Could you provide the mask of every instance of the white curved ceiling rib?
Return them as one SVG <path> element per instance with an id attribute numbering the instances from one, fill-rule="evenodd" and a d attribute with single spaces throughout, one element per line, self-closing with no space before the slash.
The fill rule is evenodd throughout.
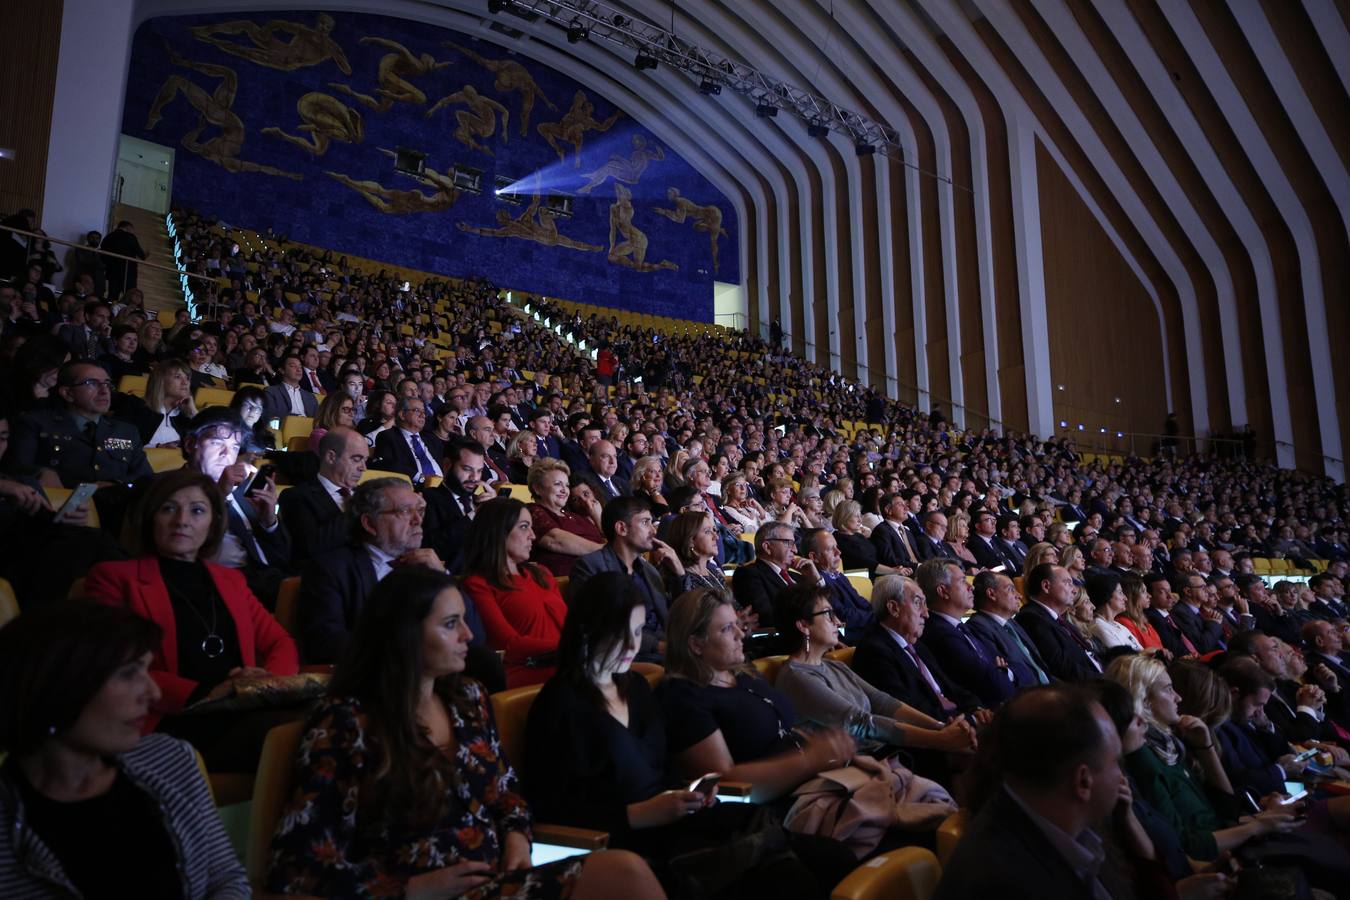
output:
<path id="1" fill-rule="evenodd" d="M 1291 39 L 1324 48 L 1341 86 L 1350 92 L 1350 14 L 1334 0 L 1301 0 L 1307 20 L 1287 16 L 1278 40 L 1260 4 L 1227 0 L 1234 20 L 1288 116 L 1286 135 L 1305 147 L 1326 189 L 1324 197 L 1297 194 L 1213 45 L 1186 0 L 1091 1 L 1096 15 L 1123 51 L 1129 73 L 1099 56 L 1065 0 L 1036 0 L 1015 12 L 1012 0 L 740 0 L 621 0 L 626 14 L 668 26 L 674 9 L 679 35 L 865 113 L 897 131 L 908 163 L 918 163 L 920 143 L 932 137 L 937 173 L 964 182 L 951 168 L 958 149 L 970 158 L 974 257 L 960 255 L 961 229 L 950 184 L 938 184 L 936 227 L 925 227 L 922 174 L 878 155 L 869 169 L 842 134 L 815 140 L 795 118 L 757 119 L 752 101 L 731 91 L 703 97 L 690 77 L 666 67 L 639 74 L 625 51 L 599 40 L 567 45 L 563 31 L 543 23 L 487 14 L 485 0 L 252 0 L 135 0 L 136 16 L 322 9 L 392 15 L 451 27 L 553 67 L 622 108 L 696 166 L 726 194 L 738 212 L 742 278 L 756 280 L 751 314 L 760 324 L 777 316 L 814 360 L 847 369 L 854 357 L 860 375 L 902 397 L 900 374 L 912 361 L 920 407 L 929 408 L 927 279 L 942 278 L 954 418 L 966 407 L 1004 418 L 996 282 L 1015 266 L 1029 426 L 1042 434 L 1053 428 L 1036 150 L 1045 148 L 1154 303 L 1161 335 L 1167 405 L 1172 409 L 1174 389 L 1188 393 L 1196 432 L 1206 434 L 1211 420 L 1202 329 L 1212 323 L 1224 358 L 1208 364 L 1227 373 L 1227 406 L 1216 418 L 1239 426 L 1268 407 L 1279 462 L 1294 463 L 1292 414 L 1315 416 L 1326 471 L 1344 477 L 1338 457 L 1345 442 L 1332 378 L 1348 365 L 1330 354 L 1346 337 L 1332 334 L 1322 275 L 1350 263 L 1350 247 L 1335 255 L 1311 224 L 1330 210 L 1350 229 L 1350 174 L 1290 63 Z M 1160 37 L 1183 48 L 1294 240 L 1301 277 L 1278 284 L 1272 224 L 1261 219 L 1266 199 L 1220 161 L 1235 143 L 1189 103 L 1176 84 Z M 1289 396 L 1280 315 L 1293 302 L 1308 322 L 1307 354 L 1316 385 L 1314 400 Z M 985 370 L 983 397 L 963 395 L 960 286 L 977 286 Z M 1139 166 L 1127 172 L 1054 67 L 1070 64 L 1110 118 Z M 1148 91 L 1174 134 L 1153 135 L 1131 106 L 1124 78 Z M 1232 269 L 1218 244 L 1214 204 L 1238 237 L 1253 269 Z M 1194 252 L 1214 286 L 1219 315 L 1205 319 L 1186 262 Z M 1238 278 L 1253 282 L 1260 333 L 1246 336 L 1238 328 Z M 850 281 L 855 345 L 841 348 L 840 288 Z M 1144 190 L 1164 198 L 1180 228 L 1174 237 L 1151 214 Z M 990 47 L 998 40 L 1035 83 L 1035 102 L 1022 95 L 1024 83 Z M 1175 136 L 1195 171 L 1168 171 L 1163 141 Z M 1181 323 L 1185 358 L 1172 357 L 1167 322 L 1173 308 Z M 905 306 L 912 310 L 913 347 L 896 341 Z M 875 329 L 879 304 L 884 353 L 869 353 L 868 328 Z M 1257 352 L 1267 377 L 1251 379 L 1241 365 Z M 1031 33 L 1023 15 L 1041 15 L 1053 37 Z M 1007 197 L 991 198 L 993 179 L 1007 165 Z M 894 240 L 904 222 L 909 262 L 902 267 Z M 925 242 L 936 241 L 940 262 L 926 271 Z M 904 178 L 904 211 L 893 207 L 892 184 Z M 488 27 L 495 19 L 526 34 L 518 40 Z M 1007 139 L 1008 158 L 990 158 L 991 141 Z M 1203 218 L 1197 189 L 1213 196 Z M 965 131 L 943 112 L 956 108 Z M 987 115 L 992 95 L 1002 120 Z M 1055 121 L 1038 121 L 1046 102 Z M 1173 386 L 1173 367 L 1187 380 Z"/>

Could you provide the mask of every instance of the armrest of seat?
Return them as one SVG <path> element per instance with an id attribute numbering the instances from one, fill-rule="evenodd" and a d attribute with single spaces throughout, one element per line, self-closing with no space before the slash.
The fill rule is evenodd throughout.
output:
<path id="1" fill-rule="evenodd" d="M 592 851 L 606 849 L 610 837 L 608 832 L 569 826 L 543 823 L 535 823 L 532 827 L 535 843 L 545 843 L 559 846 Z"/>

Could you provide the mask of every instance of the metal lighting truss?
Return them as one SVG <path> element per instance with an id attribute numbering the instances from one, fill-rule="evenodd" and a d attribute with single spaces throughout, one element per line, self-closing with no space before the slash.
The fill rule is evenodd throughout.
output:
<path id="1" fill-rule="evenodd" d="M 644 56 L 691 75 L 701 83 L 722 85 L 752 99 L 757 106 L 790 112 L 810 125 L 843 133 L 853 141 L 860 154 L 876 151 L 903 163 L 903 153 L 896 131 L 850 109 L 846 109 L 820 95 L 786 83 L 741 62 L 737 62 L 681 38 L 666 28 L 637 19 L 597 0 L 499 0 L 492 6 L 529 20 L 542 18 L 579 37 L 605 41 L 636 53 L 635 59 Z"/>

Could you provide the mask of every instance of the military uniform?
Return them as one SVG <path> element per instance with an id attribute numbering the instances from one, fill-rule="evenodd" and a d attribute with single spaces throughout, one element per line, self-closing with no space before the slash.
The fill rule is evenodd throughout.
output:
<path id="1" fill-rule="evenodd" d="M 82 482 L 111 482 L 127 484 L 152 473 L 135 425 L 105 416 L 101 417 L 90 436 L 83 429 L 83 421 L 67 410 L 36 410 L 20 417 L 15 425 L 5 465 L 16 474 L 33 476 L 43 467 L 56 471 L 65 487 L 73 488 Z"/>

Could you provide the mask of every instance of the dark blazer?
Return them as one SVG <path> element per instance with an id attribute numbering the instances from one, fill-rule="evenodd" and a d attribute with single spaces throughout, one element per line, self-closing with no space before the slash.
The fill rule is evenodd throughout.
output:
<path id="1" fill-rule="evenodd" d="M 866 569 L 870 578 L 874 577 L 878 560 L 876 548 L 869 539 L 859 534 L 846 534 L 842 532 L 835 532 L 835 536 L 842 558 L 842 565 L 845 570 Z"/>
<path id="2" fill-rule="evenodd" d="M 1032 639 L 1046 664 L 1050 674 L 1067 681 L 1084 681 L 1097 677 L 1099 673 L 1089 656 L 1041 604 L 1031 601 L 1024 605 L 1015 617 L 1016 621 Z"/>
<path id="3" fill-rule="evenodd" d="M 574 475 L 595 475 L 594 471 L 590 464 L 586 454 L 582 449 L 578 442 L 570 440 L 559 444 L 560 459 L 566 462 Z"/>
<path id="4" fill-rule="evenodd" d="M 871 543 L 876 550 L 877 562 L 882 565 L 911 568 L 916 567 L 919 562 L 910 555 L 901 539 L 889 522 L 883 521 L 873 528 L 870 537 Z M 911 543 L 915 540 L 911 534 Z"/>
<path id="5" fill-rule="evenodd" d="M 766 626 L 777 623 L 776 598 L 788 584 L 773 566 L 761 559 L 755 562 L 737 567 L 732 575 L 732 592 L 738 604 L 743 607 L 750 607 L 758 614 L 761 625 Z"/>
<path id="6" fill-rule="evenodd" d="M 639 654 L 649 657 L 657 656 L 659 642 L 663 640 L 668 617 L 669 601 L 660 572 L 641 555 L 634 560 L 633 575 L 642 578 L 647 587 L 645 599 L 658 624 L 659 630 L 644 629 Z M 585 555 L 576 560 L 570 572 L 567 596 L 569 602 L 592 576 L 607 572 L 626 573 L 627 571 L 610 546 L 606 545 L 601 549 Z"/>
<path id="7" fill-rule="evenodd" d="M 625 496 L 631 494 L 630 486 L 628 481 L 620 477 L 617 474 L 611 478 L 611 482 L 616 490 L 612 491 L 608 490 L 599 475 L 594 476 L 594 484 L 600 493 L 599 499 L 604 505 L 620 496 Z"/>
<path id="8" fill-rule="evenodd" d="M 130 423 L 136 428 L 142 444 L 148 443 L 158 429 L 162 419 L 162 415 L 154 411 L 140 398 L 129 395 L 117 395 L 115 406 L 117 418 Z M 170 424 L 178 434 L 180 442 L 191 418 L 183 413 L 170 417 Z"/>
<path id="9" fill-rule="evenodd" d="M 34 476 L 44 467 L 54 469 L 65 487 L 73 488 L 82 482 L 114 481 L 128 484 L 153 473 L 144 452 L 142 443 L 134 425 L 105 416 L 101 417 L 96 427 L 92 444 L 73 416 L 63 409 L 36 409 L 18 417 L 13 424 L 12 438 L 4 458 L 5 469 L 16 475 Z"/>
<path id="10" fill-rule="evenodd" d="M 999 542 L 996 536 L 992 539 L 996 545 L 992 547 L 980 535 L 971 534 L 966 543 L 966 547 L 975 557 L 977 562 L 982 568 L 991 569 L 1001 566 L 1007 567 L 1010 563 L 1008 559 L 997 546 Z M 1013 575 L 1020 574 L 1020 569 L 1008 574 Z"/>
<path id="11" fill-rule="evenodd" d="M 342 655 L 349 635 L 355 626 L 366 600 L 377 584 L 373 563 L 364 544 L 354 545 L 349 543 L 313 558 L 303 570 L 298 608 L 299 643 L 303 660 L 310 664 L 334 663 Z"/>
<path id="12" fill-rule="evenodd" d="M 284 419 L 290 415 L 290 399 L 283 384 L 274 384 L 264 389 L 264 406 L 263 419 L 268 420 L 273 418 Z M 303 408 L 306 416 L 313 418 L 317 415 L 319 403 L 317 397 L 301 385 L 300 388 Z"/>
<path id="13" fill-rule="evenodd" d="M 1043 660 L 1033 640 L 1015 620 L 1009 619 L 1007 625 L 1018 633 L 1030 656 L 1025 656 L 1020 648 L 988 613 L 977 612 L 966 621 L 969 629 L 984 639 L 987 644 L 995 648 L 997 654 L 1006 660 L 1014 676 L 1015 687 L 1019 689 L 1034 686 L 1040 683 L 1032 666 L 1036 666 L 1053 682 L 1055 677 Z"/>
<path id="14" fill-rule="evenodd" d="M 1288 744 L 1275 734 L 1257 732 L 1249 725 L 1242 725 L 1230 719 L 1220 723 L 1214 731 L 1223 765 L 1235 792 L 1249 791 L 1258 798 L 1283 789 L 1283 777 L 1275 761 L 1280 755 L 1289 752 Z"/>
<path id="15" fill-rule="evenodd" d="M 288 569 L 290 565 L 291 545 L 289 533 L 283 521 L 278 521 L 277 526 L 269 532 L 264 529 L 253 506 L 244 499 L 240 489 L 236 488 L 238 507 L 232 503 L 226 503 L 227 516 L 226 531 L 239 539 L 248 554 L 249 565 L 258 569 L 271 568 Z"/>
<path id="16" fill-rule="evenodd" d="M 1164 647 L 1178 659 L 1194 652 L 1186 646 L 1182 639 L 1182 632 L 1179 626 L 1174 627 L 1174 620 L 1169 616 L 1164 616 L 1160 610 L 1148 609 L 1145 613 L 1146 618 L 1158 633 Z"/>
<path id="17" fill-rule="evenodd" d="M 551 435 L 541 439 L 536 434 L 535 439 L 537 452 L 537 456 L 542 457 L 546 456 L 557 459 L 562 459 L 561 447 L 557 438 Z"/>
<path id="18" fill-rule="evenodd" d="M 939 721 L 945 721 L 947 717 L 940 700 L 923 677 L 919 669 L 882 624 L 875 623 L 866 630 L 856 646 L 851 666 L 857 674 L 874 687 L 913 706 Z M 942 690 L 943 694 L 964 713 L 982 706 L 979 698 L 952 680 L 927 648 L 920 643 L 914 648 Z"/>
<path id="19" fill-rule="evenodd" d="M 1004 789 L 999 787 L 968 826 L 943 872 L 933 900 L 980 900 L 987 897 L 997 897 L 1001 900 L 1041 900 L 1046 897 L 1061 900 L 1092 900 L 1094 893 L 1091 885 L 1083 882 L 1045 836 L 1042 830 Z"/>
<path id="20" fill-rule="evenodd" d="M 424 545 L 434 550 L 451 572 L 459 573 L 462 566 L 463 549 L 472 521 L 464 512 L 454 493 L 450 481 L 444 481 L 438 486 L 433 488 L 421 487 L 420 492 L 427 505 L 423 526 Z"/>
<path id="21" fill-rule="evenodd" d="M 1008 541 L 1000 536 L 996 536 L 994 540 L 1000 551 L 1010 566 L 1009 574 L 1019 574 L 1023 571 L 1027 550 L 1020 541 Z"/>
<path id="22" fill-rule="evenodd" d="M 831 605 L 839 621 L 845 628 L 845 641 L 850 644 L 856 643 L 861 637 L 865 629 L 871 625 L 875 617 L 870 603 L 860 595 L 846 576 L 841 573 L 829 572 L 823 574 L 831 593 Z"/>
<path id="23" fill-rule="evenodd" d="M 919 554 L 921 562 L 936 558 L 951 559 L 962 565 L 963 569 L 965 564 L 957 555 L 955 551 L 944 541 L 935 541 L 929 536 L 925 534 L 919 537 L 915 548 Z"/>
<path id="24" fill-rule="evenodd" d="M 1176 623 L 1202 655 L 1223 648 L 1223 632 L 1221 623 L 1207 620 L 1195 612 L 1184 602 L 1177 602 L 1170 612 Z"/>
<path id="25" fill-rule="evenodd" d="M 291 562 L 294 567 L 300 566 L 317 556 L 346 544 L 349 532 L 345 514 L 333 500 L 321 483 L 315 478 L 293 486 L 281 494 L 279 500 L 279 515 L 291 538 Z"/>
<path id="26" fill-rule="evenodd" d="M 980 698 L 982 705 L 994 708 L 1013 693 L 1014 685 L 1006 669 L 998 667 L 995 660 L 998 654 L 995 649 L 968 628 L 958 628 L 941 616 L 934 613 L 929 615 L 919 642 L 921 646 L 927 647 L 946 672 L 960 684 Z"/>
<path id="27" fill-rule="evenodd" d="M 374 448 L 375 463 L 372 468 L 404 474 L 414 481 L 420 481 L 422 476 L 421 467 L 401 429 L 396 426 L 379 433 L 376 437 Z M 429 457 L 444 471 L 443 452 L 445 447 L 440 440 L 433 435 L 421 434 L 420 437 Z"/>

